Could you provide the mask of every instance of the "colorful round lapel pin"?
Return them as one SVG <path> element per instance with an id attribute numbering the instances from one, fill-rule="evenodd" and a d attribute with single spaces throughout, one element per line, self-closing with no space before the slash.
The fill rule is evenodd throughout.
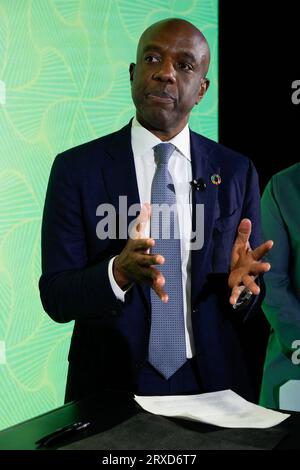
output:
<path id="1" fill-rule="evenodd" d="M 221 179 L 220 175 L 218 174 L 213 174 L 211 177 L 211 182 L 216 185 L 220 185 L 222 180 Z"/>

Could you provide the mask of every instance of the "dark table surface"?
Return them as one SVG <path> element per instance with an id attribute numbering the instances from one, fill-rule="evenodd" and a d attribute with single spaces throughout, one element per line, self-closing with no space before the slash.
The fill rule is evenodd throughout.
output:
<path id="1" fill-rule="evenodd" d="M 54 431 L 69 424 L 80 421 L 92 423 L 85 431 L 81 431 L 76 435 L 60 441 L 49 447 L 53 449 L 80 450 L 147 450 L 159 449 L 170 450 L 233 450 L 300 449 L 300 413 L 290 412 L 291 416 L 283 422 L 276 426 L 268 429 L 234 429 L 222 428 L 201 423 L 158 416 L 142 411 L 135 402 L 132 394 L 110 391 L 76 402 L 72 402 L 54 410 L 6 429 L 0 432 L 0 450 L 25 450 L 44 449 L 35 445 L 36 441 Z"/>

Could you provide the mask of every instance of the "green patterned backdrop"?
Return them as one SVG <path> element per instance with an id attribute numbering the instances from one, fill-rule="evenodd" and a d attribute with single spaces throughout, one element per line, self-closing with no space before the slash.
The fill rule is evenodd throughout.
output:
<path id="1" fill-rule="evenodd" d="M 38 281 L 40 274 L 40 226 L 46 187 L 52 161 L 58 152 L 118 129 L 132 117 L 134 111 L 131 103 L 128 70 L 128 64 L 135 59 L 135 48 L 141 32 L 153 22 L 171 16 L 182 17 L 195 23 L 206 35 L 212 51 L 212 65 L 210 70 L 211 88 L 200 106 L 196 108 L 191 120 L 191 128 L 213 139 L 217 139 L 217 47 L 218 25 L 217 0 L 0 0 L 0 403 L 0 429 L 4 428 L 61 405 L 63 401 L 67 367 L 67 353 L 73 324 L 54 324 L 43 311 L 39 298 Z"/>

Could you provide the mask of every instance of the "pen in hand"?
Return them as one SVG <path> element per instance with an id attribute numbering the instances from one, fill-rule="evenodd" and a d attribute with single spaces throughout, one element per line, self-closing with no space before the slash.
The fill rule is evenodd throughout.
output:
<path id="1" fill-rule="evenodd" d="M 55 431 L 43 437 L 34 443 L 41 447 L 47 447 L 62 443 L 66 439 L 76 436 L 80 432 L 86 429 L 90 426 L 91 422 L 77 422 L 72 424 L 71 424 L 58 429 Z"/>

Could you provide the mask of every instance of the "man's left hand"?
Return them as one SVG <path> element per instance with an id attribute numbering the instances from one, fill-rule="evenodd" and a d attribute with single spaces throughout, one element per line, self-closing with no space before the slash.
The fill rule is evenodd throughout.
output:
<path id="1" fill-rule="evenodd" d="M 229 302 L 233 305 L 237 302 L 238 298 L 242 291 L 246 288 L 251 291 L 254 295 L 258 295 L 261 290 L 255 281 L 256 277 L 261 273 L 269 271 L 271 267 L 269 263 L 260 260 L 269 252 L 273 245 L 273 240 L 268 240 L 252 251 L 249 242 L 249 238 L 251 234 L 251 221 L 248 219 L 242 219 L 239 225 L 237 237 L 233 246 L 231 258 L 230 273 L 228 281 L 229 286 L 232 290 Z"/>

